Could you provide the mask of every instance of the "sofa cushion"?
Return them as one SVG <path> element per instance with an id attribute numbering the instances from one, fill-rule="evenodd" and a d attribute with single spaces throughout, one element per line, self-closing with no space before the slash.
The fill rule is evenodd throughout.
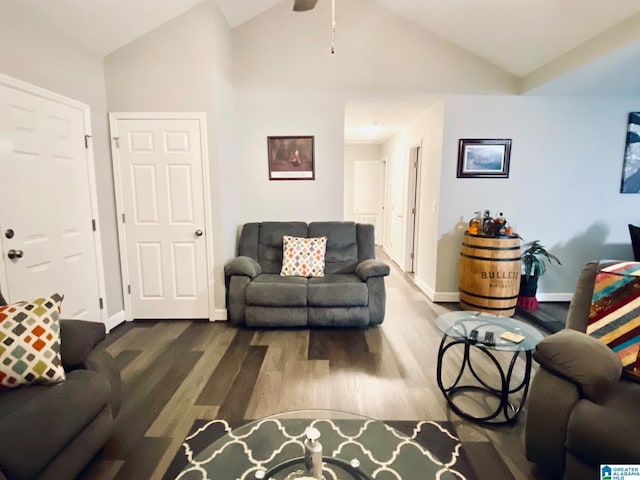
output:
<path id="1" fill-rule="evenodd" d="M 28 301 L 0 307 L 0 386 L 12 388 L 33 383 L 54 384 L 65 380 L 65 373 L 62 365 L 60 353 L 60 332 L 59 319 L 61 296 L 57 294 L 48 297 L 39 298 Z"/>
<path id="2" fill-rule="evenodd" d="M 283 238 L 283 259 L 281 272 L 281 276 L 323 277 L 325 269 L 325 256 L 327 237 L 305 238 L 286 235 Z"/>
<path id="3" fill-rule="evenodd" d="M 0 396 L 0 438 L 7 439 L 12 438 L 11 442 L 0 442 L 0 470 L 9 478 L 36 478 L 38 473 L 76 437 L 106 406 L 109 396 L 109 386 L 105 378 L 95 371 L 77 370 L 68 374 L 67 381 L 53 386 L 36 385 L 3 392 Z"/>
<path id="4" fill-rule="evenodd" d="M 314 222 L 309 224 L 308 237 L 314 237 L 327 236 L 327 242 L 325 262 L 325 273 L 354 273 L 356 266 L 359 262 L 356 226 L 355 222 Z"/>
<path id="5" fill-rule="evenodd" d="M 247 287 L 246 296 L 246 304 L 257 306 L 277 306 L 306 307 L 307 303 L 307 279 L 303 277 L 283 277 L 278 274 L 261 274 L 254 279 Z"/>
<path id="6" fill-rule="evenodd" d="M 283 244 L 283 236 L 288 235 L 298 237 L 308 237 L 307 230 L 307 224 L 303 222 L 263 222 L 259 228 L 256 258 L 262 269 L 262 272 L 270 274 L 276 273 L 280 273 L 282 266 Z"/>
<path id="7" fill-rule="evenodd" d="M 308 303 L 310 306 L 325 307 L 343 307 L 368 306 L 368 291 L 367 284 L 361 281 L 356 275 L 344 274 L 329 274 L 322 278 L 310 278 L 308 284 Z"/>

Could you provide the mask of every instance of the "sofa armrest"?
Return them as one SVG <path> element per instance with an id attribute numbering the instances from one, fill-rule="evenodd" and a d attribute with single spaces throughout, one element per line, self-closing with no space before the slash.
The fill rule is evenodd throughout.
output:
<path id="1" fill-rule="evenodd" d="M 388 265 L 380 261 L 372 259 L 368 259 L 361 262 L 356 266 L 356 273 L 361 280 L 365 281 L 369 278 L 373 277 L 377 277 L 388 276 L 390 272 L 390 269 Z"/>
<path id="2" fill-rule="evenodd" d="M 596 401 L 604 395 L 609 387 L 620 379 L 622 370 L 622 365 L 620 360 L 614 352 L 602 342 L 584 333 L 569 329 L 565 329 L 545 338 L 537 345 L 534 357 L 544 368 L 556 374 L 577 384 L 583 394 L 587 397 Z"/>
<path id="3" fill-rule="evenodd" d="M 244 256 L 239 256 L 234 258 L 224 266 L 225 277 L 228 278 L 235 275 L 249 276 L 252 279 L 263 272 L 257 261 L 250 257 Z"/>
<path id="4" fill-rule="evenodd" d="M 80 366 L 84 363 L 90 353 L 94 348 L 98 344 L 105 338 L 105 326 L 101 323 L 79 320 L 71 320 L 64 319 L 60 321 L 61 360 L 65 370 L 71 370 Z"/>

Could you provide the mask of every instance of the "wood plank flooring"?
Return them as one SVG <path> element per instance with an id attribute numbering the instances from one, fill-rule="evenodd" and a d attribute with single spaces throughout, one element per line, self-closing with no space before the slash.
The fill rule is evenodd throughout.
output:
<path id="1" fill-rule="evenodd" d="M 481 479 L 533 479 L 532 466 L 524 457 L 523 437 L 524 415 L 514 425 L 488 428 L 469 423 L 450 411 L 436 383 L 436 360 L 441 334 L 435 324 L 436 317 L 445 311 L 458 308 L 457 304 L 432 304 L 387 257 L 378 255 L 392 266 L 391 275 L 386 279 L 387 309 L 385 321 L 381 327 L 366 329 L 302 329 L 266 330 L 238 329 L 225 322 L 163 321 L 140 321 L 123 324 L 108 335 L 105 345 L 120 367 L 124 383 L 123 405 L 110 440 L 79 478 L 86 480 L 161 479 L 195 419 L 221 418 L 232 420 L 254 419 L 280 412 L 308 408 L 345 410 L 384 420 L 437 420 L 453 422 Z M 486 464 L 498 451 L 505 465 Z"/>

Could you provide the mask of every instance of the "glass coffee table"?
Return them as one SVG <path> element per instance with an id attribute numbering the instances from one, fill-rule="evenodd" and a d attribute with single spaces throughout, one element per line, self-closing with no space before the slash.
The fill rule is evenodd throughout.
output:
<path id="1" fill-rule="evenodd" d="M 437 364 L 437 382 L 451 409 L 461 417 L 483 424 L 505 424 L 515 421 L 525 402 L 528 392 L 532 362 L 532 353 L 536 346 L 543 338 L 543 334 L 531 325 L 516 319 L 469 311 L 456 311 L 443 314 L 436 321 L 437 326 L 443 334 L 438 353 Z M 521 375 L 516 375 L 516 360 L 524 356 L 525 364 Z M 514 334 L 516 338 L 509 340 L 502 337 Z M 505 361 L 501 361 L 504 356 L 508 358 L 508 368 Z M 449 377 L 445 384 L 444 376 Z"/>
<path id="2" fill-rule="evenodd" d="M 211 479 L 237 479 L 248 480 L 259 479 L 282 480 L 302 477 L 302 473 L 305 469 L 304 444 L 307 428 L 312 427 L 320 432 L 319 440 L 322 446 L 323 472 L 324 479 L 359 480 L 370 479 L 451 478 L 466 478 L 456 470 L 459 453 L 452 453 L 450 457 L 441 452 L 434 453 L 408 435 L 380 421 L 347 412 L 327 410 L 302 410 L 272 416 L 249 423 L 226 433 L 196 455 L 176 478 L 182 480 Z"/>

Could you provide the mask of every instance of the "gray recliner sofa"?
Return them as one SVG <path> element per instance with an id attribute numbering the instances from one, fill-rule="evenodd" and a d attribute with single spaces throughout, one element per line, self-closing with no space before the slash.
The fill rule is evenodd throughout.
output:
<path id="1" fill-rule="evenodd" d="M 102 447 L 111 434 L 115 418 L 120 408 L 122 396 L 122 384 L 119 370 L 115 361 L 99 344 L 105 337 L 104 324 L 78 320 L 60 320 L 61 361 L 66 373 L 66 380 L 56 385 L 32 385 L 0 391 L 0 480 L 58 480 L 75 478 Z M 5 305 L 4 299 L 0 293 L 0 305 Z"/>
<path id="2" fill-rule="evenodd" d="M 389 274 L 389 266 L 375 259 L 374 230 L 372 225 L 349 222 L 263 222 L 244 224 L 240 237 L 237 256 L 225 266 L 228 319 L 235 324 L 243 324 L 253 327 L 297 327 L 308 326 L 331 327 L 361 327 L 382 324 L 385 313 L 385 292 L 384 277 Z M 326 236 L 325 277 L 281 276 L 284 235 L 309 238 Z"/>
<path id="3" fill-rule="evenodd" d="M 530 388 L 525 435 L 526 457 L 536 463 L 543 478 L 564 480 L 600 478 L 599 464 L 637 464 L 640 460 L 640 444 L 637 440 L 640 429 L 640 384 L 629 380 L 622 374 L 622 363 L 613 351 L 603 343 L 585 333 L 591 304 L 598 262 L 590 262 L 581 272 L 568 313 L 566 329 L 544 338 L 538 345 L 534 357 L 540 364 Z"/>

